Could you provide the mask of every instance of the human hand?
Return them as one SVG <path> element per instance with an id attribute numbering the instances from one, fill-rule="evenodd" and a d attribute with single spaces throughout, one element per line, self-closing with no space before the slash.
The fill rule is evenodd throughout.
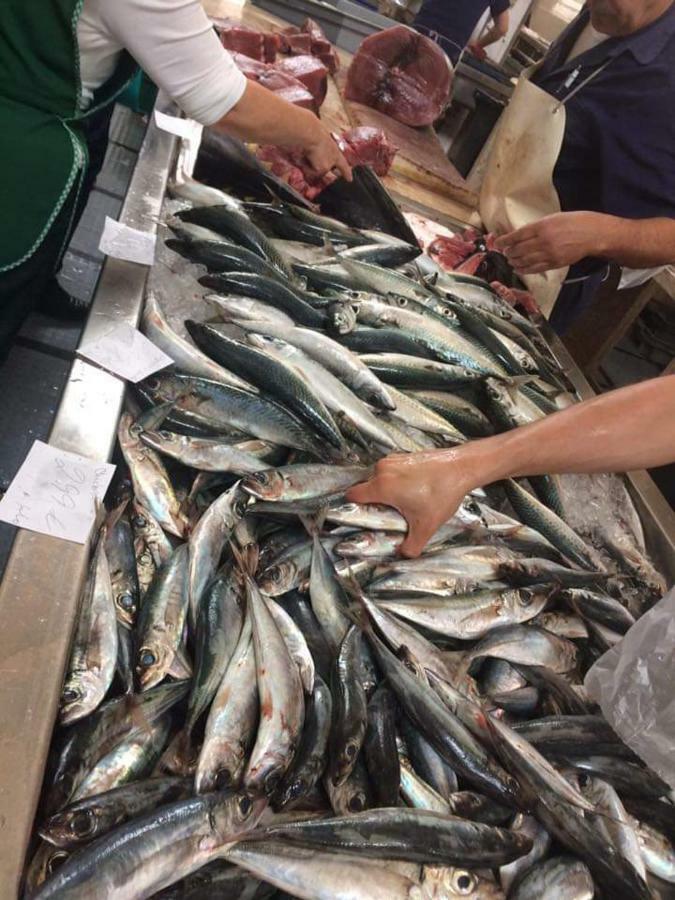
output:
<path id="1" fill-rule="evenodd" d="M 476 43 L 469 43 L 466 48 L 478 59 L 482 61 L 486 59 L 487 55 L 486 51 L 480 44 Z"/>
<path id="2" fill-rule="evenodd" d="M 347 500 L 360 503 L 378 503 L 394 507 L 408 522 L 408 533 L 398 552 L 405 557 L 418 557 L 428 541 L 438 528 L 454 515 L 467 492 L 476 485 L 470 483 L 466 468 L 460 460 L 460 447 L 452 450 L 430 451 L 412 454 L 393 454 L 378 462 L 369 481 L 352 487 L 346 494 Z"/>
<path id="3" fill-rule="evenodd" d="M 315 126 L 311 129 L 311 134 L 303 149 L 308 161 L 318 176 L 322 177 L 331 172 L 337 172 L 349 182 L 353 180 L 351 168 L 332 135 L 319 121 L 315 119 Z"/>
<path id="4" fill-rule="evenodd" d="M 607 219 L 611 218 L 595 212 L 580 211 L 554 214 L 497 238 L 494 247 L 503 253 L 518 274 L 537 274 L 571 265 L 588 256 L 601 255 L 603 243 L 602 238 L 607 226 Z"/>

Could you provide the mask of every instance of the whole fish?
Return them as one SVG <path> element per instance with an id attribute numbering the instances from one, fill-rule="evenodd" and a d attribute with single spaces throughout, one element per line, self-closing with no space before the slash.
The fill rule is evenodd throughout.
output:
<path id="1" fill-rule="evenodd" d="M 336 657 L 331 678 L 331 692 L 333 699 L 333 719 L 329 742 L 330 758 L 328 774 L 335 786 L 343 784 L 351 772 L 361 751 L 367 726 L 367 703 L 361 670 L 361 633 L 356 626 L 352 625 L 345 636 Z"/>
<path id="2" fill-rule="evenodd" d="M 450 424 L 447 420 L 413 398 L 395 388 L 390 387 L 390 393 L 396 405 L 396 410 L 389 414 L 391 418 L 396 419 L 410 426 L 432 435 L 439 435 L 448 443 L 464 443 L 466 438 L 459 430 Z"/>
<path id="3" fill-rule="evenodd" d="M 158 571 L 144 599 L 135 634 L 136 649 L 135 653 L 136 669 L 142 691 L 153 687 L 163 680 L 171 668 L 181 643 L 188 606 L 188 546 L 184 544 L 176 549 L 171 557 Z"/>
<path id="4" fill-rule="evenodd" d="M 316 674 L 311 697 L 307 703 L 303 732 L 298 749 L 291 766 L 285 774 L 274 795 L 275 806 L 282 808 L 290 804 L 298 806 L 313 789 L 318 782 L 326 766 L 328 743 L 331 725 L 333 704 L 331 692 L 320 676 Z"/>
<path id="5" fill-rule="evenodd" d="M 409 621 L 421 625 L 435 633 L 464 640 L 480 638 L 491 631 L 494 627 L 527 622 L 539 613 L 547 604 L 550 590 L 540 589 L 523 589 L 519 590 L 490 590 L 473 592 L 448 598 L 436 598 L 401 602 L 381 601 L 384 608 Z"/>
<path id="6" fill-rule="evenodd" d="M 361 400 L 352 391 L 330 372 L 297 347 L 277 338 L 266 335 L 264 325 L 261 334 L 249 332 L 247 339 L 283 364 L 291 367 L 320 398 L 333 415 L 346 418 L 366 437 L 389 449 L 396 447 L 383 423 L 373 414 L 368 406 Z"/>
<path id="7" fill-rule="evenodd" d="M 224 204 L 220 206 L 196 207 L 178 212 L 177 217 L 183 221 L 203 226 L 212 229 L 222 236 L 255 253 L 272 266 L 289 281 L 293 281 L 295 277 L 285 258 L 265 235 L 246 215 L 233 209 L 231 204 Z"/>
<path id="8" fill-rule="evenodd" d="M 203 438 L 177 434 L 165 431 L 156 432 L 144 431 L 141 436 L 142 441 L 151 448 L 180 462 L 184 465 L 203 471 L 212 472 L 230 472 L 240 476 L 257 472 L 268 467 L 276 461 L 280 461 L 284 454 L 282 449 L 265 441 L 253 440 L 230 443 L 214 438 Z"/>
<path id="9" fill-rule="evenodd" d="M 335 338 L 353 351 L 360 354 L 389 353 L 398 353 L 427 360 L 435 360 L 436 356 L 423 338 L 419 338 L 396 328 L 382 327 L 368 327 L 356 323 L 356 314 L 352 306 L 343 303 L 331 310 L 331 327 L 336 330 Z"/>
<path id="10" fill-rule="evenodd" d="M 146 381 L 159 399 L 173 401 L 176 408 L 192 411 L 198 411 L 202 419 L 217 430 L 239 429 L 245 433 L 274 444 L 313 452 L 319 450 L 319 446 L 299 420 L 277 403 L 255 394 L 203 379 L 175 374 L 160 373 Z"/>
<path id="11" fill-rule="evenodd" d="M 367 727 L 364 742 L 364 759 L 373 787 L 376 803 L 383 807 L 395 807 L 398 802 L 400 779 L 400 765 L 396 743 L 396 720 L 397 708 L 394 696 L 387 686 L 384 684 L 379 686 L 371 698 L 367 708 Z"/>
<path id="12" fill-rule="evenodd" d="M 317 534 L 312 537 L 311 552 L 311 562 L 309 584 L 309 593 L 312 609 L 323 631 L 332 654 L 336 654 L 344 639 L 349 627 L 349 621 L 346 615 L 349 604 L 349 599 L 338 577 L 333 563 Z"/>
<path id="13" fill-rule="evenodd" d="M 99 535 L 88 575 L 83 591 L 78 622 L 61 696 L 60 718 L 61 724 L 69 724 L 81 719 L 97 708 L 104 698 L 113 679 L 117 660 L 118 643 L 117 622 L 108 562 L 105 550 L 106 542 L 103 530 Z"/>
<path id="14" fill-rule="evenodd" d="M 167 803 L 187 798 L 191 793 L 191 783 L 188 779 L 168 778 L 152 778 L 123 785 L 108 791 L 75 802 L 50 818 L 39 830 L 43 839 L 55 846 L 69 849 L 91 841 L 110 831 L 115 827 Z"/>
<path id="15" fill-rule="evenodd" d="M 257 586 L 249 577 L 245 576 L 246 594 L 252 625 L 260 706 L 260 726 L 244 777 L 244 783 L 249 789 L 261 791 L 268 795 L 272 793 L 290 765 L 301 736 L 304 713 L 303 689 L 298 670 L 288 651 L 283 638 Z"/>
<path id="16" fill-rule="evenodd" d="M 336 466 L 320 464 L 299 464 L 254 474 L 243 479 L 241 483 L 243 490 L 260 500 L 289 502 L 310 499 L 320 496 L 342 493 L 355 484 L 368 479 L 369 470 L 361 466 Z"/>
<path id="17" fill-rule="evenodd" d="M 428 811 L 399 808 L 383 808 L 371 810 L 345 817 L 296 822 L 263 829 L 260 834 L 262 840 L 280 840 L 297 846 L 340 853 L 361 855 L 367 858 L 397 859 L 412 862 L 445 865 L 466 865 L 472 867 L 489 867 L 511 861 L 531 849 L 531 841 L 523 834 Z"/>
<path id="18" fill-rule="evenodd" d="M 149 291 L 146 298 L 143 316 L 142 330 L 147 337 L 170 357 L 182 372 L 242 389 L 255 392 L 255 388 L 226 369 L 218 365 L 188 341 L 171 328 L 163 313 L 154 292 Z"/>
<path id="19" fill-rule="evenodd" d="M 292 368 L 249 344 L 233 340 L 220 333 L 210 326 L 187 320 L 186 327 L 197 344 L 216 360 L 227 360 L 229 366 L 236 371 L 244 372 L 257 386 L 285 405 L 321 437 L 340 450 L 344 441 L 324 404 L 309 388 L 306 382 L 298 376 Z"/>
<path id="20" fill-rule="evenodd" d="M 596 895 L 592 876 L 587 866 L 582 861 L 571 857 L 557 856 L 539 862 L 532 866 L 510 890 L 509 897 L 513 900 L 591 900 Z"/>
<path id="21" fill-rule="evenodd" d="M 311 328 L 324 328 L 326 321 L 326 314 L 312 306 L 301 292 L 287 284 L 260 275 L 243 272 L 232 272 L 202 276 L 199 280 L 202 285 L 218 292 L 213 301 L 222 311 L 236 312 L 237 308 L 241 309 L 242 298 L 258 301 L 258 309 L 263 303 L 267 307 L 266 316 L 271 308 L 277 311 L 277 320 L 281 321 L 281 314 L 289 324 L 297 324 Z M 205 299 L 210 302 L 213 295 L 207 295 Z M 226 295 L 236 295 L 231 298 Z"/>
<path id="22" fill-rule="evenodd" d="M 292 322 L 283 322 L 277 317 L 263 316 L 256 329 L 256 321 L 234 313 L 229 320 L 245 329 L 259 332 L 287 343 L 301 351 L 327 370 L 354 392 L 362 400 L 381 409 L 392 410 L 397 408 L 390 391 L 357 355 L 327 335 L 305 328 L 295 327 Z"/>
<path id="23" fill-rule="evenodd" d="M 255 658 L 250 617 L 246 616 L 237 645 L 211 705 L 206 725 L 204 739 L 198 760 L 195 777 L 195 788 L 198 793 L 203 793 L 216 789 L 221 790 L 239 785 L 252 745 L 255 739 L 259 708 Z"/>
<path id="24" fill-rule="evenodd" d="M 136 498 L 141 505 L 150 511 L 160 524 L 162 528 L 179 537 L 183 537 L 186 525 L 179 501 L 160 456 L 153 450 L 145 445 L 140 438 L 141 428 L 128 413 L 122 413 L 118 429 L 118 438 L 121 450 L 129 469 Z"/>
<path id="25" fill-rule="evenodd" d="M 635 622 L 635 618 L 619 601 L 607 594 L 588 590 L 567 588 L 560 595 L 561 600 L 568 603 L 578 614 L 586 619 L 590 618 L 594 621 L 606 626 L 617 633 L 624 634 Z"/>
<path id="26" fill-rule="evenodd" d="M 77 802 L 149 776 L 152 772 L 164 749 L 168 739 L 171 727 L 171 715 L 165 715 L 145 730 L 142 734 L 121 743 L 98 761 L 74 793 L 71 802 Z"/>
<path id="27" fill-rule="evenodd" d="M 340 258 L 346 258 L 386 268 L 394 268 L 404 265 L 420 255 L 420 249 L 404 241 L 387 244 L 382 243 L 364 244 L 340 252 Z"/>
<path id="28" fill-rule="evenodd" d="M 110 514 L 105 536 L 105 553 L 108 561 L 112 593 L 119 622 L 129 628 L 133 627 L 140 602 L 139 588 L 133 537 L 130 521 L 126 514 L 127 502 L 126 500 Z"/>
<path id="29" fill-rule="evenodd" d="M 205 266 L 209 272 L 215 273 L 228 272 L 246 272 L 284 281 L 284 277 L 277 268 L 257 254 L 243 246 L 232 243 L 224 239 L 218 240 L 206 240 L 177 238 L 164 241 L 167 248 L 193 263 Z"/>
<path id="30" fill-rule="evenodd" d="M 265 806 L 265 799 L 253 799 L 245 792 L 224 794 L 210 794 L 173 803 L 116 828 L 69 858 L 35 896 L 41 900 L 66 896 L 85 899 L 104 897 L 116 900 L 142 900 L 193 872 L 222 852 L 222 847 L 253 830 Z"/>
<path id="31" fill-rule="evenodd" d="M 322 247 L 327 239 L 349 245 L 367 243 L 368 239 L 357 230 L 353 229 L 353 233 L 335 228 L 330 229 L 295 215 L 293 207 L 277 203 L 250 203 L 244 203 L 244 210 L 253 221 L 266 233 L 274 235 L 281 239 L 309 244 Z"/>
<path id="32" fill-rule="evenodd" d="M 224 549 L 237 523 L 245 514 L 248 498 L 238 482 L 214 501 L 202 515 L 190 535 L 188 546 L 188 591 L 191 622 L 195 623 L 204 591 L 216 573 Z"/>
<path id="33" fill-rule="evenodd" d="M 478 372 L 460 365 L 449 364 L 400 353 L 368 353 L 360 355 L 361 360 L 386 383 L 409 389 L 445 391 L 454 387 L 482 383 L 482 377 Z"/>

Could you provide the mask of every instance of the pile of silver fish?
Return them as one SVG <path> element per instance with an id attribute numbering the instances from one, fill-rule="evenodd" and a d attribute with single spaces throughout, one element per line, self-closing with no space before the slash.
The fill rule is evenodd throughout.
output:
<path id="1" fill-rule="evenodd" d="M 664 592 L 664 584 L 638 540 L 603 543 L 595 530 L 572 527 L 557 478 L 513 479 L 467 496 L 456 515 L 441 527 L 418 560 L 397 555 L 407 524 L 394 509 L 346 502 L 344 494 L 386 453 L 450 446 L 536 420 L 577 399 L 537 328 L 475 278 L 420 274 L 419 250 L 380 233 L 366 233 L 284 202 L 250 203 L 191 181 L 172 188 L 182 201 L 167 246 L 195 265 L 204 299 L 184 330 L 171 325 L 158 295 L 148 296 L 144 330 L 176 363 L 140 384 L 119 424 L 119 453 L 129 477 L 119 482 L 95 541 L 36 825 L 36 845 L 26 873 L 25 896 L 44 898 L 306 898 L 310 900 L 374 900 L 650 898 L 675 879 L 675 809 L 668 788 L 611 729 L 583 688 L 584 673 Z M 292 248 L 309 245 L 322 255 L 300 263 Z"/>

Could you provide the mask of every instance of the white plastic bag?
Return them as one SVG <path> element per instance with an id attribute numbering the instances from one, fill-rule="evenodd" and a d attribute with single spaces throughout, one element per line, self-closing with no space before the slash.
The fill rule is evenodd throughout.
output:
<path id="1" fill-rule="evenodd" d="M 671 788 L 675 789 L 675 653 L 675 587 L 633 626 L 619 643 L 600 658 L 587 673 L 585 683 L 588 693 L 600 706 L 607 721 L 628 746 L 646 762 Z"/>

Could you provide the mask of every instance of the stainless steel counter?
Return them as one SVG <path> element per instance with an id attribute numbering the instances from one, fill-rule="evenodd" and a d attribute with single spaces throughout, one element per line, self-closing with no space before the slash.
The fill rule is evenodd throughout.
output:
<path id="1" fill-rule="evenodd" d="M 90 548 L 21 530 L 15 541 L 0 588 L 0 632 L 3 641 L 0 674 L 0 898 L 16 898 L 57 711 L 61 687 Z M 108 460 L 112 452 L 125 388 L 123 381 L 78 358 L 73 364 L 49 440 L 53 444 L 97 460 Z M 155 229 L 176 140 L 150 123 L 119 220 L 147 232 Z M 95 339 L 114 321 L 137 325 L 141 313 L 148 267 L 112 259 L 107 259 L 81 342 Z"/>

